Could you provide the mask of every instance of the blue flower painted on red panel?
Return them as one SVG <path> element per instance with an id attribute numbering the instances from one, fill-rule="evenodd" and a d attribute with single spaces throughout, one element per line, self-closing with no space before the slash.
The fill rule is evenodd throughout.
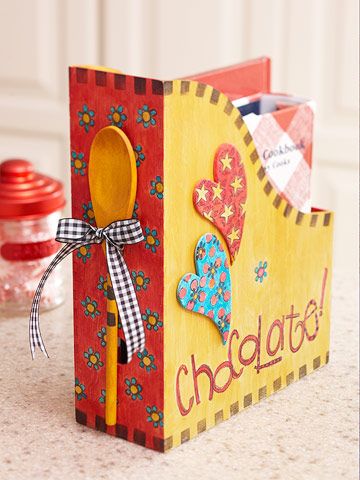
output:
<path id="1" fill-rule="evenodd" d="M 88 296 L 87 295 L 85 299 L 81 301 L 81 305 L 86 308 L 84 308 L 84 312 L 85 316 L 89 316 L 94 319 L 95 317 L 100 315 L 100 311 L 97 309 L 98 305 L 97 301 L 93 300 Z"/>
<path id="2" fill-rule="evenodd" d="M 140 167 L 141 163 L 145 160 L 145 155 L 143 151 L 142 145 L 138 144 L 134 149 L 135 156 L 136 162 L 136 166 L 139 167 Z"/>
<path id="3" fill-rule="evenodd" d="M 132 271 L 131 274 L 133 283 L 136 290 L 136 291 L 147 290 L 147 287 L 150 282 L 150 278 L 146 277 L 143 271 L 135 272 L 137 271 Z"/>
<path id="4" fill-rule="evenodd" d="M 148 415 L 147 417 L 147 421 L 152 423 L 153 427 L 157 428 L 160 427 L 158 426 L 163 427 L 163 412 L 159 410 L 156 406 L 146 406 L 146 411 Z"/>
<path id="5" fill-rule="evenodd" d="M 88 398 L 85 392 L 85 385 L 81 383 L 80 382 L 78 378 L 75 378 L 75 393 L 77 400 L 80 400 Z"/>
<path id="6" fill-rule="evenodd" d="M 108 285 L 107 281 L 107 277 L 101 276 L 99 276 L 98 285 L 97 284 L 97 289 L 103 291 L 104 296 L 107 297 L 107 289 Z"/>
<path id="7" fill-rule="evenodd" d="M 77 152 L 73 151 L 71 153 L 71 166 L 74 170 L 74 173 L 83 176 L 85 175 L 85 170 L 87 166 L 87 164 L 84 160 L 84 153 L 80 152 L 81 153 L 75 153 Z"/>
<path id="8" fill-rule="evenodd" d="M 142 315 L 142 319 L 146 324 L 146 328 L 149 330 L 153 330 L 156 332 L 159 328 L 163 326 L 163 322 L 159 320 L 159 315 L 156 311 L 152 312 L 148 307 Z"/>
<path id="9" fill-rule="evenodd" d="M 150 189 L 150 193 L 151 195 L 155 195 L 159 200 L 163 199 L 164 195 L 164 188 L 163 183 L 160 176 L 156 176 L 155 180 L 152 180 L 150 183 L 152 188 Z"/>
<path id="10" fill-rule="evenodd" d="M 145 349 L 141 352 L 137 352 L 137 357 L 140 359 L 139 366 L 147 371 L 147 372 L 151 372 L 151 370 L 156 370 L 157 368 L 154 362 L 156 360 L 155 359 L 154 355 L 150 354 L 147 349 Z"/>
<path id="11" fill-rule="evenodd" d="M 156 125 L 156 121 L 154 117 L 157 115 L 157 111 L 155 109 L 151 109 L 148 105 L 143 105 L 143 107 L 139 109 L 138 110 L 138 116 L 136 122 L 143 125 L 146 129 L 147 128 L 151 125 L 151 126 L 155 126 Z"/>
<path id="12" fill-rule="evenodd" d="M 138 219 L 138 210 L 139 206 L 137 201 L 135 201 L 134 206 L 132 217 L 133 218 Z"/>
<path id="13" fill-rule="evenodd" d="M 85 245 L 87 246 L 82 246 L 78 249 L 76 254 L 77 258 L 81 259 L 84 264 L 91 258 L 91 251 L 90 253 L 91 246 L 89 245 Z"/>
<path id="14" fill-rule="evenodd" d="M 97 333 L 97 337 L 101 340 L 100 341 L 101 346 L 105 347 L 106 345 L 106 327 L 101 327 L 100 331 Z"/>
<path id="15" fill-rule="evenodd" d="M 91 201 L 87 202 L 89 203 L 84 203 L 83 206 L 83 219 L 92 225 L 95 223 L 95 217 L 93 209 L 93 206 Z"/>
<path id="16" fill-rule="evenodd" d="M 91 126 L 92 128 L 95 124 L 94 115 L 95 117 L 95 112 L 89 108 L 85 103 L 83 106 L 83 110 L 78 112 L 79 120 L 79 125 L 84 128 L 85 132 L 88 133 L 90 129 Z"/>
<path id="17" fill-rule="evenodd" d="M 116 126 L 121 129 L 123 125 L 126 120 L 127 120 L 127 116 L 125 115 L 123 106 L 120 105 L 116 107 L 112 106 L 111 106 L 110 110 L 110 114 L 107 115 L 108 120 L 110 121 L 112 125 Z"/>
<path id="18" fill-rule="evenodd" d="M 106 391 L 107 390 L 103 389 L 101 391 L 101 396 L 99 398 L 99 402 L 103 404 L 105 403 L 106 395 Z"/>
<path id="19" fill-rule="evenodd" d="M 141 385 L 138 382 L 135 377 L 130 378 L 132 379 L 125 379 L 125 383 L 127 387 L 125 390 L 126 395 L 130 396 L 132 400 L 142 400 L 143 398 L 141 393 L 143 389 Z"/>
<path id="20" fill-rule="evenodd" d="M 152 251 L 152 253 L 156 253 L 157 247 L 160 245 L 160 241 L 157 237 L 157 231 L 156 229 L 152 229 L 152 230 L 148 227 L 146 227 L 145 230 L 144 243 L 145 241 L 145 248 L 148 249 Z"/>
<path id="21" fill-rule="evenodd" d="M 93 368 L 97 370 L 105 364 L 100 360 L 100 353 L 96 351 L 94 351 L 92 347 L 89 347 L 87 351 L 85 353 L 84 351 L 84 356 L 87 361 L 87 365 L 89 368 Z"/>

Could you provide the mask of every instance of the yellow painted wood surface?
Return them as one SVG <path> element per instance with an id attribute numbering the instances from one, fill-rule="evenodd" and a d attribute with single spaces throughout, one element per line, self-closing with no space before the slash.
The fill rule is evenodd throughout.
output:
<path id="1" fill-rule="evenodd" d="M 89 179 L 91 198 L 97 226 L 104 227 L 117 220 L 131 218 L 133 211 L 136 193 L 137 179 L 136 163 L 133 149 L 126 135 L 118 127 L 110 126 L 100 130 L 96 135 L 91 146 L 89 166 Z M 106 366 L 106 391 L 105 420 L 107 425 L 116 425 L 117 397 L 117 359 L 118 337 L 118 312 L 115 300 L 107 299 L 107 312 L 115 314 L 115 325 L 107 325 Z M 108 290 L 112 287 L 109 274 L 107 274 L 107 280 Z M 103 247 L 105 254 L 105 241 Z"/>
<path id="2" fill-rule="evenodd" d="M 269 184 L 246 127 L 238 113 L 225 96 L 209 87 L 195 82 L 175 81 L 165 84 L 164 183 L 165 187 L 164 240 L 165 263 L 164 298 L 165 428 L 165 449 L 177 445 L 230 416 L 245 407 L 262 399 L 327 362 L 329 345 L 330 297 L 333 216 L 331 212 L 315 212 L 311 214 L 302 214 L 288 205 Z M 207 232 L 214 233 L 225 244 L 219 231 L 197 213 L 193 205 L 193 187 L 202 178 L 213 179 L 213 158 L 216 150 L 221 143 L 232 143 L 239 151 L 246 170 L 248 192 L 245 206 L 246 218 L 240 251 L 231 269 L 233 301 L 231 330 L 236 329 L 240 339 L 233 337 L 233 362 L 239 370 L 241 366 L 236 356 L 241 340 L 248 335 L 258 333 L 258 317 L 262 318 L 262 362 L 270 361 L 263 344 L 273 321 L 289 314 L 291 305 L 303 315 L 309 301 L 314 298 L 319 304 L 324 273 L 328 269 L 324 302 L 318 335 L 313 342 L 305 341 L 297 354 L 289 350 L 289 325 L 285 323 L 285 338 L 282 361 L 257 373 L 253 363 L 245 368 L 239 379 L 233 379 L 224 393 L 214 393 L 212 400 L 208 400 L 209 382 L 205 374 L 198 376 L 200 403 L 195 402 L 191 358 L 193 354 L 197 367 L 205 363 L 214 371 L 221 363 L 227 360 L 228 346 L 223 346 L 217 330 L 207 317 L 183 309 L 176 300 L 177 283 L 186 272 L 194 272 L 194 248 L 200 236 Z M 185 365 L 188 373 L 180 372 L 180 393 L 186 407 L 193 401 L 191 411 L 186 415 L 180 414 L 176 398 L 176 378 L 180 365 Z M 255 268 L 260 261 L 267 261 L 267 278 L 261 283 L 255 281 Z M 216 381 L 223 386 L 229 376 L 225 368 Z M 266 418 L 259 418 L 258 425 L 266 422 Z M 252 355 L 251 348 L 245 354 Z M 311 320 L 311 331 L 315 323 Z"/>

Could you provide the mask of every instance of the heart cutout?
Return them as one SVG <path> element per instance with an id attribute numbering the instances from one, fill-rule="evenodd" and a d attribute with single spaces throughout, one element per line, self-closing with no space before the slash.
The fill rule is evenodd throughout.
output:
<path id="1" fill-rule="evenodd" d="M 226 344 L 230 329 L 231 311 L 231 281 L 229 267 L 226 254 L 218 238 L 210 232 L 200 237 L 195 249 L 195 260 L 196 274 L 192 273 L 188 273 L 183 276 L 178 284 L 177 293 L 177 297 L 179 302 L 185 309 L 202 314 L 210 318 L 215 324 L 221 335 L 223 344 Z"/>
<path id="2" fill-rule="evenodd" d="M 208 220 L 213 223 L 221 233 L 227 245 L 230 255 L 230 261 L 233 263 L 240 247 L 245 219 L 244 205 L 247 197 L 247 187 L 245 169 L 238 151 L 232 144 L 221 144 L 216 152 L 214 159 L 214 181 L 204 179 L 198 182 L 195 187 L 193 193 L 193 202 L 197 211 Z"/>

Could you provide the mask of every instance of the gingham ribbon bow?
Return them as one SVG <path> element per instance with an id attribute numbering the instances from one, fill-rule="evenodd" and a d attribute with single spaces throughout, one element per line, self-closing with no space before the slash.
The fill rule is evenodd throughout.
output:
<path id="1" fill-rule="evenodd" d="M 122 254 L 123 245 L 141 242 L 144 238 L 139 221 L 135 219 L 129 219 L 116 221 L 104 228 L 97 228 L 81 220 L 70 218 L 64 218 L 59 221 L 55 240 L 66 244 L 57 254 L 49 265 L 40 281 L 35 293 L 32 304 L 29 322 L 29 334 L 31 354 L 34 359 L 35 348 L 39 347 L 44 354 L 48 356 L 40 331 L 39 318 L 39 307 L 42 290 L 47 279 L 55 267 L 69 254 L 82 246 L 95 243 L 99 244 L 105 241 L 106 247 L 106 256 L 108 268 L 123 329 L 127 348 L 127 360 L 129 364 L 135 351 L 144 349 L 145 337 L 141 315 L 136 295 L 130 275 Z"/>

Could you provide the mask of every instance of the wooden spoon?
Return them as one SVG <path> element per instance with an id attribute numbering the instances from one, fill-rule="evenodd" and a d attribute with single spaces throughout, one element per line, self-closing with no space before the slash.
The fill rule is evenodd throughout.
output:
<path id="1" fill-rule="evenodd" d="M 91 146 L 89 164 L 89 184 L 93 209 L 97 226 L 102 228 L 117 220 L 127 219 L 132 217 L 135 200 L 137 184 L 137 174 L 135 156 L 131 143 L 123 131 L 114 126 L 109 126 L 100 130 L 96 135 Z M 106 344 L 106 386 L 105 409 L 105 421 L 107 425 L 115 425 L 117 409 L 117 361 L 118 339 L 118 312 L 109 274 L 107 272 L 107 321 Z M 102 245 L 105 254 L 106 250 L 105 241 Z"/>

